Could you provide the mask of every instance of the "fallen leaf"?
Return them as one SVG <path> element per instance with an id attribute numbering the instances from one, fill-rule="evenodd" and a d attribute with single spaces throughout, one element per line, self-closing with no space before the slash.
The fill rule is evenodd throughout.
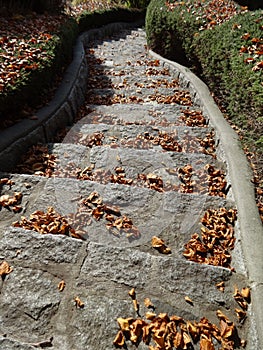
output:
<path id="1" fill-rule="evenodd" d="M 125 338 L 122 331 L 120 330 L 117 334 L 113 342 L 114 345 L 116 346 L 123 347 L 125 343 Z"/>
<path id="2" fill-rule="evenodd" d="M 144 305 L 148 308 L 154 308 L 154 306 L 150 299 L 151 298 L 145 298 L 144 301 Z"/>
<path id="3" fill-rule="evenodd" d="M 212 340 L 206 337 L 202 337 L 200 341 L 200 350 L 215 350 L 215 348 L 213 344 Z"/>
<path id="4" fill-rule="evenodd" d="M 153 320 L 156 316 L 156 313 L 150 312 L 146 312 L 145 317 L 145 318 L 149 320 Z"/>
<path id="5" fill-rule="evenodd" d="M 130 327 L 131 320 L 132 321 L 134 320 L 132 319 L 127 319 L 121 318 L 117 318 L 117 321 L 119 325 L 121 330 L 124 331 L 129 331 Z"/>
<path id="6" fill-rule="evenodd" d="M 244 299 L 246 299 L 247 302 L 250 302 L 250 288 L 246 287 L 247 288 L 242 288 L 241 290 L 241 294 Z"/>
<path id="7" fill-rule="evenodd" d="M 2 261 L 2 263 L 0 265 L 0 276 L 3 278 L 7 275 L 11 273 L 13 270 L 13 268 L 9 266 L 10 265 L 6 262 L 8 261 Z"/>
<path id="8" fill-rule="evenodd" d="M 193 305 L 193 303 L 192 299 L 191 299 L 187 296 L 184 297 L 184 298 L 186 302 L 192 305 Z"/>
<path id="9" fill-rule="evenodd" d="M 64 280 L 61 280 L 58 285 L 58 288 L 60 292 L 64 290 L 65 286 L 66 285 Z"/>
<path id="10" fill-rule="evenodd" d="M 84 302 L 81 301 L 81 300 L 78 296 L 74 298 L 75 303 L 76 307 L 80 308 L 84 308 Z"/>
<path id="11" fill-rule="evenodd" d="M 238 318 L 239 323 L 240 322 L 243 322 L 245 320 L 246 316 L 246 312 L 243 310 L 236 308 L 235 309 L 236 314 Z"/>
<path id="12" fill-rule="evenodd" d="M 139 304 L 137 300 L 135 299 L 133 299 L 133 303 L 134 309 L 138 314 L 139 311 Z"/>
<path id="13" fill-rule="evenodd" d="M 165 245 L 165 242 L 163 240 L 156 236 L 153 236 L 151 241 L 152 245 L 153 248 L 157 249 L 160 253 L 165 254 L 169 254 L 171 253 L 171 249 Z"/>
<path id="14" fill-rule="evenodd" d="M 216 285 L 217 289 L 221 291 L 222 292 L 224 292 L 225 288 L 225 284 L 223 280 L 222 282 L 217 283 Z"/>
<path id="15" fill-rule="evenodd" d="M 130 297 L 134 300 L 136 297 L 136 293 L 134 288 L 132 288 L 128 293 Z"/>

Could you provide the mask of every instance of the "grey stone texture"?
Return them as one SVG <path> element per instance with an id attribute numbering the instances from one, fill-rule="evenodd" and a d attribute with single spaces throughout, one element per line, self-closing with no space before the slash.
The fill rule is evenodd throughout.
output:
<path id="1" fill-rule="evenodd" d="M 48 106 L 48 118 L 42 110 L 41 122 L 36 120 L 35 129 L 30 123 L 31 133 L 39 134 L 29 142 L 24 129 L 22 139 L 17 132 L 12 146 L 1 140 L 1 178 L 8 176 L 14 182 L 10 188 L 3 184 L 0 195 L 22 192 L 22 211 L 16 214 L 9 208 L 0 207 L 0 262 L 7 261 L 12 268 L 12 272 L 0 278 L 0 348 L 5 350 L 47 348 L 58 350 L 114 350 L 113 340 L 119 329 L 116 321 L 118 317 L 144 317 L 146 310 L 143 301 L 147 296 L 153 301 L 156 313 L 166 313 L 182 317 L 186 320 L 197 321 L 204 317 L 218 325 L 217 310 L 221 310 L 236 324 L 239 337 L 247 340 L 247 350 L 260 350 L 260 316 L 257 312 L 262 293 L 261 274 L 254 270 L 254 279 L 250 274 L 244 254 L 242 224 L 243 217 L 238 213 L 239 220 L 235 226 L 236 247 L 231 251 L 233 272 L 229 268 L 200 264 L 189 261 L 183 256 L 184 246 L 195 233 L 200 233 L 201 225 L 200 221 L 207 209 L 234 208 L 239 205 L 234 192 L 230 190 L 226 198 L 199 193 L 182 193 L 170 190 L 161 192 L 142 186 L 107 182 L 103 179 L 87 180 L 77 180 L 74 172 L 87 168 L 114 172 L 116 168 L 123 167 L 127 178 L 135 178 L 140 173 L 152 173 L 180 186 L 178 178 L 171 171 L 191 163 L 197 170 L 208 164 L 212 164 L 226 173 L 229 186 L 236 187 L 226 155 L 228 151 L 209 111 L 199 95 L 199 91 L 181 71 L 160 58 L 161 64 L 153 67 L 146 63 L 156 59 L 149 56 L 145 49 L 146 41 L 145 33 L 141 28 L 125 29 L 123 24 L 113 24 L 99 30 L 95 29 L 82 35 L 76 46 L 77 57 L 67 71 L 64 82 L 57 94 L 62 102 L 57 104 L 56 100 Z M 57 156 L 57 164 L 53 174 L 48 178 L 8 171 L 18 162 L 19 153 L 9 149 L 24 142 L 28 147 L 38 140 L 47 143 L 49 151 Z M 206 127 L 187 127 L 181 120 L 182 111 L 189 107 L 178 104 L 162 104 L 147 98 L 152 94 L 162 93 L 170 97 L 174 89 L 154 89 L 145 87 L 157 78 L 170 80 L 179 78 L 180 89 L 188 90 L 193 102 L 189 110 L 203 110 L 208 123 Z M 180 143 L 190 138 L 204 138 L 215 127 L 215 140 L 217 159 L 202 152 L 198 145 L 191 151 L 185 149 L 181 152 L 170 151 L 166 153 L 159 145 L 140 149 L 132 142 L 139 134 L 148 133 L 157 136 L 159 132 L 174 133 L 174 138 Z M 83 240 L 63 235 L 45 234 L 12 226 L 12 222 L 20 220 L 21 216 L 28 218 L 35 211 L 45 211 L 51 206 L 71 223 L 72 228 L 82 230 Z M 128 216 L 136 230 L 136 235 L 129 235 L 125 229 L 115 230 L 107 228 L 107 221 L 104 215 L 98 221 L 82 203 L 95 191 L 104 205 L 115 208 L 118 217 Z M 234 285 L 239 288 L 248 287 L 252 288 L 252 303 L 248 307 L 248 316 L 244 323 L 238 322 L 234 309 L 238 306 L 233 297 Z M 121 94 L 125 97 L 136 94 L 145 100 L 136 104 L 123 101 L 109 105 L 88 103 L 90 94 L 97 96 Z M 102 64 L 96 67 L 97 80 L 104 84 L 99 91 L 85 85 L 90 77 L 91 62 L 84 60 L 84 46 L 94 49 L 94 56 L 102 60 Z M 152 236 L 159 236 L 171 250 L 170 254 L 162 254 L 151 246 Z M 102 146 L 85 146 L 82 141 L 86 138 L 100 132 L 104 135 Z M 66 125 L 67 134 L 58 144 L 50 142 L 56 130 Z M 88 111 L 83 118 L 71 125 L 79 107 L 84 101 Z M 133 287 L 136 291 L 140 311 L 135 312 L 132 301 L 128 293 Z M 142 341 L 137 347 L 127 340 L 127 349 L 149 349 Z M 216 284 L 224 280 L 225 286 L 224 294 L 216 288 Z M 150 67 L 156 70 L 154 75 L 146 75 Z M 200 349 L 198 342 L 192 344 L 192 350 Z M 60 291 L 61 281 L 65 281 L 65 288 Z M 164 68 L 169 68 L 169 75 L 164 75 Z M 13 161 L 7 160 L 14 153 Z M 138 89 L 138 83 L 145 85 Z M 126 147 L 123 141 L 131 143 Z M 190 298 L 192 303 L 187 302 L 186 297 Z M 113 139 L 116 145 L 110 146 Z M 84 305 L 77 304 L 79 299 Z M 26 150 L 21 148 L 21 154 Z"/>

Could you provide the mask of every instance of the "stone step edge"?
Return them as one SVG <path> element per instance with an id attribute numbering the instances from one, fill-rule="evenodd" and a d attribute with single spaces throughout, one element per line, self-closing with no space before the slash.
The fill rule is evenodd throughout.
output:
<path id="1" fill-rule="evenodd" d="M 252 307 L 255 317 L 258 336 L 261 347 L 263 350 L 263 340 L 262 336 L 263 332 L 263 261 L 262 257 L 263 245 L 263 229 L 255 199 L 254 186 L 251 181 L 253 174 L 246 157 L 242 149 L 238 136 L 225 119 L 212 97 L 206 84 L 187 68 L 177 63 L 164 58 L 149 49 L 149 54 L 154 58 L 160 60 L 164 66 L 174 70 L 176 75 L 179 79 L 182 86 L 186 86 L 189 90 L 194 92 L 196 101 L 208 116 L 215 130 L 220 141 L 218 146 L 220 150 L 221 156 L 227 165 L 234 198 L 238 212 L 238 221 L 241 237 L 241 242 L 249 280 L 252 291 Z"/>
<path id="2" fill-rule="evenodd" d="M 100 37 L 105 37 L 121 30 L 135 27 L 143 24 L 143 20 L 138 22 L 128 23 L 121 22 L 111 23 L 102 27 L 90 30 L 80 35 L 77 40 L 74 49 L 72 61 L 65 73 L 62 81 L 55 94 L 54 98 L 45 106 L 36 112 L 32 119 L 25 119 L 9 128 L 0 131 L 0 171 L 10 171 L 16 164 L 26 150 L 35 143 L 45 143 L 50 141 L 58 129 L 72 123 L 79 107 L 84 104 L 87 84 L 88 69 L 85 54 L 85 48 L 92 39 Z"/>

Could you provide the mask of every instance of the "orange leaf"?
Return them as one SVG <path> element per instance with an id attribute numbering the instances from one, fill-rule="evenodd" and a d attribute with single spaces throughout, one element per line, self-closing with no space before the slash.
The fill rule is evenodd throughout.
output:
<path id="1" fill-rule="evenodd" d="M 8 274 L 10 274 L 13 270 L 13 268 L 9 266 L 9 264 L 5 261 L 3 261 L 0 265 L 0 275 L 2 278 L 6 276 Z"/>

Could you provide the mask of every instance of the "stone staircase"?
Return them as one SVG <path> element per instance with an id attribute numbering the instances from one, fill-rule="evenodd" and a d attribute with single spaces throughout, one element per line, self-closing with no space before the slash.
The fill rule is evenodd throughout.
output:
<path id="1" fill-rule="evenodd" d="M 2 174 L 2 194 L 13 198 L 15 192 L 22 193 L 22 200 L 1 207 L 0 258 L 12 267 L 12 271 L 3 272 L 0 284 L 0 348 L 5 350 L 42 348 L 47 347 L 59 350 L 112 350 L 119 344 L 116 335 L 126 336 L 124 349 L 172 349 L 171 345 L 160 345 L 166 338 L 152 331 L 151 347 L 143 337 L 141 328 L 135 341 L 131 331 L 139 318 L 149 324 L 155 320 L 145 318 L 145 313 L 150 310 L 167 323 L 172 322 L 172 316 L 178 316 L 177 332 L 181 338 L 174 349 L 241 349 L 246 339 L 249 349 L 259 349 L 253 325 L 253 316 L 247 299 L 240 291 L 248 285 L 238 226 L 235 219 L 235 207 L 226 163 L 218 146 L 220 141 L 209 118 L 202 110 L 195 93 L 184 80 L 178 78 L 178 73 L 147 54 L 145 32 L 137 27 L 91 43 L 86 51 L 89 70 L 88 87 L 85 106 L 76 117 L 75 124 L 62 131 L 54 143 L 38 146 L 25 155 L 23 160 L 10 175 Z M 121 332 L 116 318 L 129 318 L 130 330 Z M 207 324 L 215 324 L 221 334 L 216 340 Z M 191 336 L 189 322 L 198 324 L 199 334 Z M 151 299 L 152 306 L 143 303 L 146 297 Z M 224 335 L 223 327 L 229 327 L 230 335 Z M 238 296 L 244 301 L 243 310 L 238 303 Z M 237 308 L 244 311 L 243 317 L 237 315 Z M 168 339 L 175 339 L 175 333 L 171 333 Z"/>

